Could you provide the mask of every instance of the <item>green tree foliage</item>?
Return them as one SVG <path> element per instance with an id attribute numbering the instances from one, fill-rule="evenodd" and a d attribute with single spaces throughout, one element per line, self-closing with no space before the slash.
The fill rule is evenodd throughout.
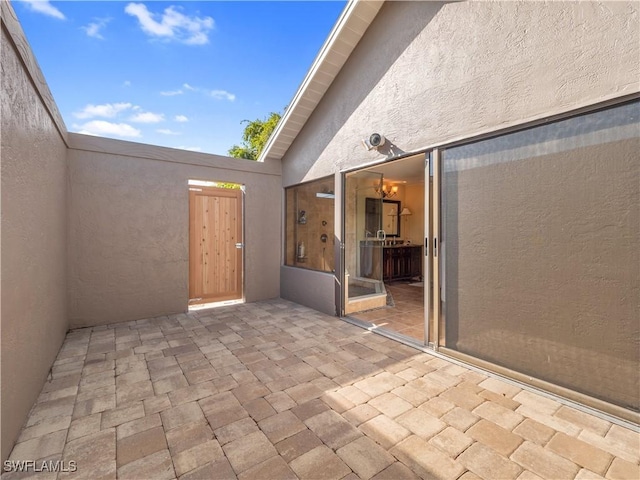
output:
<path id="1" fill-rule="evenodd" d="M 215 182 L 215 187 L 220 188 L 231 189 L 235 190 L 236 189 L 241 189 L 243 185 L 239 184 L 232 183 L 226 182 Z"/>
<path id="2" fill-rule="evenodd" d="M 258 119 L 252 121 L 246 120 L 242 122 L 247 124 L 243 133 L 243 141 L 241 145 L 233 145 L 228 151 L 230 157 L 257 160 L 265 145 L 281 117 L 281 114 L 272 111 L 267 118 L 262 120 Z"/>

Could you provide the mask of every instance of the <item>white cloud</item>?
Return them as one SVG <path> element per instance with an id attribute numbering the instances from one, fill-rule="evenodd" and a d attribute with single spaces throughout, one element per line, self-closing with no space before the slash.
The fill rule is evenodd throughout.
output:
<path id="1" fill-rule="evenodd" d="M 209 31 L 213 29 L 214 25 L 214 20 L 210 17 L 206 17 L 202 18 L 194 16 L 190 17 L 180 12 L 173 5 L 166 8 L 162 14 L 153 13 L 149 11 L 145 5 L 141 3 L 129 3 L 125 8 L 126 13 L 137 18 L 143 31 L 150 36 L 160 38 L 167 40 L 174 40 L 185 44 L 196 45 L 202 45 L 209 42 L 208 35 Z"/>
<path id="2" fill-rule="evenodd" d="M 181 146 L 176 147 L 176 148 L 185 150 L 198 152 L 202 150 L 202 149 L 203 148 L 195 146 L 197 147 L 191 146 L 193 147 Z"/>
<path id="3" fill-rule="evenodd" d="M 160 95 L 165 96 L 171 96 L 182 95 L 184 92 L 181 90 L 175 90 L 173 91 L 162 91 L 161 90 Z"/>
<path id="4" fill-rule="evenodd" d="M 209 96 L 215 99 L 220 100 L 227 100 L 232 102 L 236 100 L 236 95 L 230 92 L 221 89 L 217 89 L 209 90 L 205 88 L 195 87 L 185 82 L 182 87 L 185 91 L 198 92 Z M 166 96 L 173 95 L 182 94 L 184 90 L 178 90 L 176 91 L 161 92 L 161 94 Z"/>
<path id="5" fill-rule="evenodd" d="M 90 104 L 86 105 L 82 111 L 72 114 L 77 118 L 84 119 L 98 117 L 113 118 L 121 112 L 135 107 L 130 103 L 116 103 L 114 104 L 108 104 L 96 105 Z"/>
<path id="6" fill-rule="evenodd" d="M 65 15 L 59 10 L 57 8 L 50 4 L 49 0 L 21 0 L 25 3 L 28 4 L 31 10 L 46 15 L 63 20 L 65 19 Z"/>
<path id="7" fill-rule="evenodd" d="M 123 86 L 126 87 L 130 87 L 132 85 L 131 81 L 127 80 L 123 82 Z"/>
<path id="8" fill-rule="evenodd" d="M 80 126 L 74 125 L 74 128 L 78 129 L 78 133 L 97 136 L 107 136 L 130 137 L 141 137 L 141 131 L 125 123 L 116 123 L 100 120 L 93 120 Z"/>
<path id="9" fill-rule="evenodd" d="M 176 115 L 174 119 L 177 122 L 183 123 L 188 122 L 188 117 L 187 117 L 184 115 Z"/>
<path id="10" fill-rule="evenodd" d="M 213 90 L 208 93 L 212 96 L 212 97 L 219 100 L 223 100 L 234 101 L 236 97 L 235 94 L 233 94 L 224 90 Z"/>
<path id="11" fill-rule="evenodd" d="M 129 121 L 140 123 L 158 123 L 164 120 L 164 114 L 158 114 L 150 112 L 142 112 L 130 117 Z"/>
<path id="12" fill-rule="evenodd" d="M 104 40 L 104 38 L 100 32 L 107 24 L 111 19 L 109 18 L 102 19 L 95 19 L 95 21 L 90 23 L 86 26 L 80 27 L 85 31 L 87 36 Z"/>
<path id="13" fill-rule="evenodd" d="M 169 129 L 157 129 L 156 131 L 159 133 L 166 135 L 181 135 L 181 132 L 179 132 L 173 131 Z"/>

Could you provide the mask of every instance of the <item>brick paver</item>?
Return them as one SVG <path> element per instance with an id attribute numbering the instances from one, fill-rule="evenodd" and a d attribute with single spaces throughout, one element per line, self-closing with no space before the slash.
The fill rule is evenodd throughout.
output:
<path id="1" fill-rule="evenodd" d="M 611 480 L 640 477 L 640 435 L 634 431 L 500 379 L 427 354 L 291 302 L 274 300 L 70 331 L 13 450 L 9 460 L 75 461 L 77 472 L 38 474 L 35 478 L 147 478 L 192 480 L 198 478 L 283 479 L 287 478 L 376 479 L 435 478 L 457 480 L 511 478 L 520 480 L 606 478 Z M 3 480 L 25 477 L 23 473 L 3 473 Z"/>

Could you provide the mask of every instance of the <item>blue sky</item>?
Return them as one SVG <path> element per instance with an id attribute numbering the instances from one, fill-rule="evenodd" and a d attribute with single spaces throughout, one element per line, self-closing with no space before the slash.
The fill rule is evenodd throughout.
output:
<path id="1" fill-rule="evenodd" d="M 69 131 L 165 146 L 225 155 L 233 143 L 240 143 L 243 129 L 242 121 L 265 117 L 272 111 L 281 112 L 292 98 L 345 5 L 344 1 L 277 2 L 265 1 L 183 2 L 175 1 L 67 1 L 25 0 L 12 3 Z"/>

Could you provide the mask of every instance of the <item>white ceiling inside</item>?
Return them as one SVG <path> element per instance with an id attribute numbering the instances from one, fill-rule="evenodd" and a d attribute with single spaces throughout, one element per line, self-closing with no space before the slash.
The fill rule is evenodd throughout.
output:
<path id="1" fill-rule="evenodd" d="M 382 173 L 384 178 L 385 183 L 420 184 L 424 183 L 425 167 L 425 154 L 420 154 L 404 159 L 393 161 L 368 168 L 367 170 L 373 172 Z"/>

